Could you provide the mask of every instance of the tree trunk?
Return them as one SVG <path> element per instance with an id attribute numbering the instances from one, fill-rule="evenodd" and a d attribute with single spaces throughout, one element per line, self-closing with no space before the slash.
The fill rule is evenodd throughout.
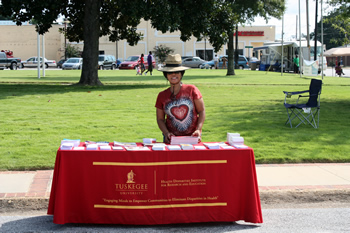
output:
<path id="1" fill-rule="evenodd" d="M 234 55 L 235 65 L 235 69 L 238 69 L 239 67 L 238 62 L 239 58 L 238 49 L 238 24 L 236 24 L 236 28 L 235 41 L 235 51 Z"/>
<path id="2" fill-rule="evenodd" d="M 229 34 L 228 49 L 228 63 L 227 76 L 231 75 L 235 75 L 234 66 L 234 46 L 233 39 L 234 35 L 233 31 L 228 33 Z"/>
<path id="3" fill-rule="evenodd" d="M 84 44 L 82 56 L 83 60 L 83 64 L 81 76 L 80 80 L 78 84 L 83 85 L 90 85 L 94 86 L 99 85 L 103 85 L 98 78 L 98 71 L 99 37 L 100 25 L 99 21 L 99 17 L 101 4 L 101 0 L 85 0 L 84 15 L 84 30 L 83 34 L 84 40 Z"/>

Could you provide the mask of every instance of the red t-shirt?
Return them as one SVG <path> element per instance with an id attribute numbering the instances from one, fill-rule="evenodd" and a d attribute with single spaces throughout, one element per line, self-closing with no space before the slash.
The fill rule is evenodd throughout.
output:
<path id="1" fill-rule="evenodd" d="M 161 109 L 165 112 L 166 116 L 166 125 L 168 130 L 172 133 L 177 136 L 189 136 L 195 131 L 197 126 L 198 114 L 195 107 L 194 100 L 202 98 L 202 96 L 198 88 L 193 85 L 182 84 L 180 91 L 176 96 L 176 98 L 171 98 L 172 94 L 170 88 L 167 89 L 159 93 L 157 99 L 155 107 Z"/>

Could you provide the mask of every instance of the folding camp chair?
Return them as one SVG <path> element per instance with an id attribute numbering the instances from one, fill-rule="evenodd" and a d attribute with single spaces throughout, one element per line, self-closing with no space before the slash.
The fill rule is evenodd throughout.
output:
<path id="1" fill-rule="evenodd" d="M 309 90 L 302 91 L 292 92 L 283 91 L 285 95 L 284 105 L 287 111 L 288 119 L 285 124 L 290 124 L 291 128 L 293 128 L 292 121 L 295 119 L 300 123 L 295 126 L 296 129 L 301 123 L 309 124 L 315 128 L 319 127 L 320 103 L 320 99 L 322 83 L 322 80 L 312 79 L 310 85 Z M 287 98 L 292 98 L 290 97 L 294 95 L 299 95 L 297 100 L 295 104 L 291 104 L 287 103 Z M 308 101 L 305 103 L 299 103 L 299 100 L 308 96 Z M 300 95 L 308 92 L 308 95 Z"/>

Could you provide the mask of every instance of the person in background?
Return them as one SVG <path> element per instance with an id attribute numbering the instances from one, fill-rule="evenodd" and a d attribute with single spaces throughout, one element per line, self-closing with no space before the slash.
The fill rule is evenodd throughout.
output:
<path id="1" fill-rule="evenodd" d="M 279 71 L 281 71 L 281 65 L 278 61 L 277 59 L 275 63 L 273 66 L 274 70 L 278 72 Z"/>
<path id="2" fill-rule="evenodd" d="M 215 69 L 218 69 L 218 59 L 217 54 L 215 54 L 214 59 L 214 65 Z"/>
<path id="3" fill-rule="evenodd" d="M 148 68 L 148 69 L 145 73 L 146 76 L 149 71 L 151 76 L 152 74 L 153 69 L 153 65 L 152 61 L 153 63 L 153 58 L 152 53 L 153 52 L 149 51 L 149 54 L 147 58 Z"/>
<path id="4" fill-rule="evenodd" d="M 296 56 L 293 60 L 294 66 L 294 73 L 299 73 L 299 58 L 297 54 Z"/>
<path id="5" fill-rule="evenodd" d="M 141 75 L 140 65 L 138 63 L 135 67 L 136 71 L 137 71 L 136 75 Z"/>
<path id="6" fill-rule="evenodd" d="M 227 59 L 224 55 L 222 58 L 223 65 L 222 63 L 222 69 L 227 68 L 226 64 L 227 60 Z"/>
<path id="7" fill-rule="evenodd" d="M 200 143 L 203 124 L 205 119 L 205 108 L 203 98 L 200 92 L 196 86 L 182 83 L 182 79 L 186 70 L 190 68 L 181 65 L 182 63 L 181 57 L 178 53 L 174 55 L 168 55 L 165 61 L 165 66 L 159 69 L 170 83 L 170 87 L 159 93 L 155 104 L 156 110 L 156 119 L 159 128 L 162 132 L 165 143 L 170 143 L 171 137 L 174 136 L 197 136 Z"/>
<path id="8" fill-rule="evenodd" d="M 142 52 L 140 59 L 139 58 L 140 71 L 141 69 L 140 75 L 142 75 L 145 70 L 144 59 L 144 55 Z"/>
<path id="9" fill-rule="evenodd" d="M 337 75 L 339 75 L 340 78 L 342 76 L 340 75 L 345 75 L 343 72 L 342 67 L 341 69 L 341 64 L 339 61 L 338 63 L 335 67 L 335 71 Z"/>

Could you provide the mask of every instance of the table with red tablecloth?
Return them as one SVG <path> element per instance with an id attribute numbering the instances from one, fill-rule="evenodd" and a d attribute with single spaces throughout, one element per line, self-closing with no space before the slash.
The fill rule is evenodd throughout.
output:
<path id="1" fill-rule="evenodd" d="M 73 223 L 119 224 L 148 225 L 178 223 L 209 222 L 229 222 L 242 220 L 254 223 L 262 223 L 262 215 L 256 174 L 254 152 L 250 147 L 246 149 L 227 149 L 144 151 L 126 151 L 112 150 L 108 151 L 68 150 L 58 150 L 55 164 L 54 173 L 48 210 L 48 214 L 53 215 L 53 221 L 58 224 Z"/>

